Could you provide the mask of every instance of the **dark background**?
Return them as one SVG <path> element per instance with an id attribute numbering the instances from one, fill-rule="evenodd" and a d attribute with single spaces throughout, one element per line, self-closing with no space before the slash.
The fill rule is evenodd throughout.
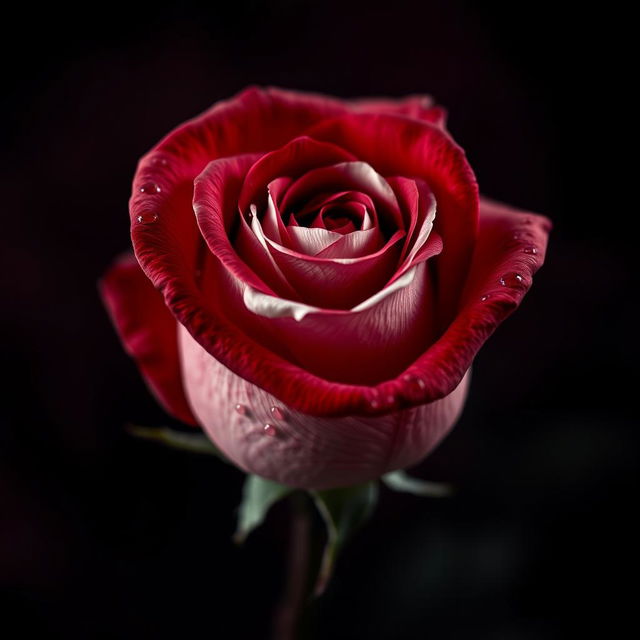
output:
<path id="1" fill-rule="evenodd" d="M 189 2 L 32 8 L 2 22 L 2 190 L 2 428 L 0 432 L 0 603 L 2 627 L 19 624 L 9 637 L 84 638 L 269 638 L 271 611 L 280 591 L 288 512 L 281 505 L 241 550 L 229 542 L 243 475 L 213 460 L 136 441 L 123 432 L 124 423 L 172 424 L 154 402 L 121 347 L 97 297 L 95 283 L 114 255 L 129 247 L 127 202 L 136 160 L 172 127 L 253 82 L 348 96 L 428 92 L 449 109 L 450 130 L 466 150 L 485 195 L 549 215 L 555 222 L 547 261 L 520 310 L 497 331 L 477 358 L 469 402 L 457 428 L 416 472 L 426 478 L 454 482 L 459 492 L 449 500 L 426 500 L 383 492 L 379 510 L 342 557 L 330 592 L 317 607 L 314 638 L 531 640 L 582 637 L 586 631 L 604 630 L 606 637 L 619 637 L 636 604 L 637 550 L 635 466 L 638 435 L 632 404 L 639 351 L 633 341 L 638 322 L 635 271 L 637 197 L 624 166 L 630 126 L 625 90 L 634 77 L 625 68 L 628 18 L 611 4 L 596 11 L 557 3 L 387 2 Z"/>

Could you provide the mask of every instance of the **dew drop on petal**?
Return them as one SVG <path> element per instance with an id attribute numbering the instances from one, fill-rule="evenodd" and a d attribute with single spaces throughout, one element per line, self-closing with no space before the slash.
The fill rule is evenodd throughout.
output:
<path id="1" fill-rule="evenodd" d="M 151 160 L 151 164 L 155 165 L 166 166 L 168 165 L 168 162 L 166 158 L 160 156 L 156 156 Z"/>
<path id="2" fill-rule="evenodd" d="M 413 374 L 406 374 L 403 378 L 407 385 L 413 390 L 417 392 L 426 389 L 426 384 L 423 379 Z"/>
<path id="3" fill-rule="evenodd" d="M 522 284 L 524 280 L 522 275 L 514 272 L 504 274 L 500 279 L 499 282 L 501 286 L 508 287 L 517 287 Z"/>
<path id="4" fill-rule="evenodd" d="M 377 409 L 379 408 L 381 403 L 380 404 L 379 396 L 377 391 L 374 391 L 368 401 L 369 405 L 372 409 Z"/>
<path id="5" fill-rule="evenodd" d="M 139 191 L 141 193 L 149 195 L 153 195 L 157 194 L 161 192 L 161 188 L 157 184 L 152 182 L 148 182 L 140 186 Z"/>
<path id="6" fill-rule="evenodd" d="M 512 234 L 512 238 L 515 240 L 516 240 L 520 239 L 521 235 L 519 232 L 515 232 Z"/>
<path id="7" fill-rule="evenodd" d="M 263 428 L 263 431 L 265 435 L 270 437 L 274 437 L 277 435 L 277 431 L 274 425 L 270 424 L 271 423 L 266 423 Z"/>
<path id="8" fill-rule="evenodd" d="M 247 407 L 244 405 L 239 403 L 235 405 L 234 410 L 240 415 L 247 415 Z"/>
<path id="9" fill-rule="evenodd" d="M 276 419 L 281 421 L 286 419 L 286 415 L 284 411 L 279 407 L 273 405 L 270 409 L 272 416 Z"/>
<path id="10" fill-rule="evenodd" d="M 491 296 L 489 295 L 491 294 L 486 294 L 482 296 L 481 295 L 480 301 L 483 302 L 487 301 Z"/>
<path id="11" fill-rule="evenodd" d="M 141 224 L 148 224 L 156 222 L 158 219 L 158 215 L 155 213 L 144 213 L 137 216 L 137 222 Z"/>
<path id="12" fill-rule="evenodd" d="M 538 251 L 538 249 L 534 246 L 528 246 L 523 249 L 523 253 L 530 255 L 537 255 Z"/>

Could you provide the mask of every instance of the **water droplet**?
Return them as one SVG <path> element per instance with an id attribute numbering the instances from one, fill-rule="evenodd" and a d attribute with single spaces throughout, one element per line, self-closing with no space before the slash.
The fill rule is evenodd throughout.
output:
<path id="1" fill-rule="evenodd" d="M 530 255 L 537 255 L 538 251 L 538 249 L 534 246 L 528 246 L 523 249 L 523 253 Z"/>
<path id="2" fill-rule="evenodd" d="M 144 213 L 137 216 L 137 222 L 141 224 L 148 224 L 156 222 L 158 219 L 158 215 L 155 213 Z"/>
<path id="3" fill-rule="evenodd" d="M 152 157 L 151 164 L 155 165 L 166 166 L 168 165 L 168 161 L 165 157 L 157 156 L 153 158 Z"/>
<path id="4" fill-rule="evenodd" d="M 161 192 L 161 188 L 157 184 L 152 182 L 148 182 L 140 186 L 139 190 L 141 194 L 142 193 L 149 195 L 153 195 L 157 194 Z"/>
<path id="5" fill-rule="evenodd" d="M 412 390 L 416 391 L 425 390 L 426 384 L 423 379 L 413 374 L 406 374 L 403 379 L 412 389 Z"/>
<path id="6" fill-rule="evenodd" d="M 515 240 L 519 240 L 521 236 L 522 235 L 518 232 L 514 232 L 512 236 L 513 239 Z"/>
<path id="7" fill-rule="evenodd" d="M 380 403 L 379 396 L 377 391 L 373 391 L 370 398 L 368 402 L 370 407 L 373 409 L 377 409 L 380 407 Z"/>
<path id="8" fill-rule="evenodd" d="M 480 299 L 481 302 L 485 302 L 486 301 L 491 297 L 490 294 L 484 294 Z"/>
<path id="9" fill-rule="evenodd" d="M 263 431 L 266 436 L 272 437 L 276 437 L 277 433 L 275 426 L 269 423 L 266 423 L 263 428 Z"/>
<path id="10" fill-rule="evenodd" d="M 505 274 L 501 277 L 499 281 L 501 286 L 510 287 L 517 287 L 522 284 L 524 280 L 523 276 L 517 273 L 512 272 Z"/>
<path id="11" fill-rule="evenodd" d="M 247 415 L 248 410 L 246 406 L 242 404 L 236 404 L 234 408 L 235 411 L 240 415 Z"/>
<path id="12" fill-rule="evenodd" d="M 286 415 L 284 411 L 280 408 L 276 406 L 271 406 L 270 411 L 273 417 L 278 420 L 282 421 L 286 419 Z"/>

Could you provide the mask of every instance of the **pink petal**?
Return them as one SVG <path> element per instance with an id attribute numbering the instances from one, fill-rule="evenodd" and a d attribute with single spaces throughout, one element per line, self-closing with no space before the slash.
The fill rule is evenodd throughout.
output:
<path id="1" fill-rule="evenodd" d="M 316 227 L 309 228 L 309 227 L 293 226 L 288 228 L 289 240 L 288 247 L 299 253 L 314 256 L 343 237 L 340 233 L 328 230 L 324 228 Z"/>
<path id="2" fill-rule="evenodd" d="M 238 466 L 248 472 L 295 487 L 318 489 L 346 486 L 374 479 L 401 464 L 412 464 L 424 457 L 444 436 L 458 417 L 466 395 L 466 383 L 448 397 L 430 404 L 381 416 L 330 418 L 305 414 L 285 405 L 275 396 L 235 374 L 206 352 L 186 331 L 180 331 L 180 346 L 185 380 L 189 399 L 199 420 L 212 440 Z M 414 446 L 410 456 L 397 442 L 398 434 L 408 434 Z M 241 415 L 233 409 L 237 403 L 247 408 L 246 415 Z M 274 418 L 273 406 L 284 412 L 284 419 Z M 271 424 L 268 435 L 264 427 Z"/>
<path id="3" fill-rule="evenodd" d="M 384 244 L 384 238 L 378 228 L 372 228 L 365 231 L 358 230 L 345 234 L 340 234 L 338 239 L 318 253 L 317 252 L 316 257 L 323 258 L 360 258 L 377 252 Z"/>

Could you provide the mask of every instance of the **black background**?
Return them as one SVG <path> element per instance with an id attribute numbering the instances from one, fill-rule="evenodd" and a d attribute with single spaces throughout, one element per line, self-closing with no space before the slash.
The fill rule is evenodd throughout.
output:
<path id="1" fill-rule="evenodd" d="M 440 502 L 384 492 L 378 512 L 342 557 L 332 589 L 317 607 L 313 638 L 534 640 L 578 637 L 597 628 L 616 638 L 633 610 L 637 533 L 633 526 L 637 435 L 633 405 L 638 354 L 634 340 L 638 319 L 633 261 L 637 202 L 624 153 L 633 116 L 627 118 L 626 19 L 613 5 L 590 11 L 556 3 L 388 2 L 245 2 L 160 3 L 150 6 L 101 3 L 77 7 L 28 8 L 3 22 L 2 187 L 2 429 L 0 433 L 0 602 L 2 626 L 19 624 L 9 637 L 86 638 L 269 638 L 271 611 L 280 591 L 288 511 L 281 505 L 241 550 L 229 542 L 243 475 L 215 461 L 135 441 L 123 432 L 123 423 L 168 424 L 121 347 L 98 299 L 95 283 L 114 255 L 129 247 L 127 201 L 136 160 L 172 127 L 249 84 L 267 84 L 351 96 L 428 92 L 449 109 L 449 128 L 466 151 L 485 195 L 549 215 L 555 223 L 547 261 L 520 310 L 497 331 L 477 358 L 469 403 L 457 428 L 415 473 L 456 484 L 457 496 Z"/>

